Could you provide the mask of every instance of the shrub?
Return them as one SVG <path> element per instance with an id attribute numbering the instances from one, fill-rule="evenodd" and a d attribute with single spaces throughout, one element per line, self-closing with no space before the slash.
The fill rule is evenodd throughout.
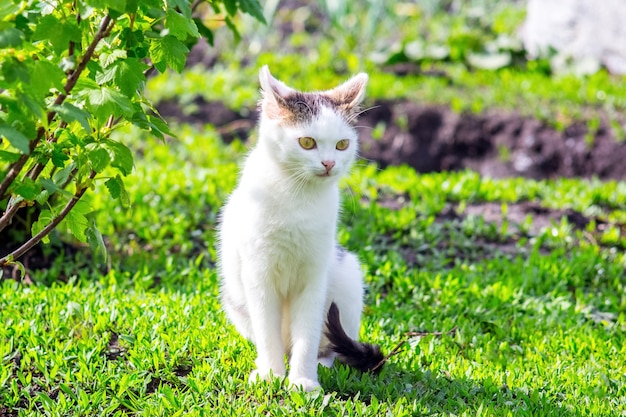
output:
<path id="1" fill-rule="evenodd" d="M 191 46 L 202 36 L 212 41 L 212 29 L 224 25 L 236 31 L 232 18 L 240 11 L 250 14 L 260 21 L 265 21 L 258 0 L 164 0 L 62 0 L 50 2 L 12 0 L 0 6 L 0 211 L 0 232 L 7 228 L 27 225 L 28 233 L 21 236 L 18 246 L 0 257 L 0 267 L 10 265 L 40 241 L 46 241 L 50 232 L 59 227 L 67 229 L 80 241 L 87 242 L 97 253 L 106 254 L 102 237 L 91 214 L 92 209 L 83 197 L 96 181 L 103 181 L 111 196 L 123 205 L 129 204 L 123 180 L 133 169 L 133 155 L 124 143 L 111 139 L 111 132 L 124 124 L 134 124 L 162 138 L 171 132 L 143 93 L 147 75 L 152 71 L 164 72 L 169 68 L 179 72 L 183 69 Z M 29 207 L 29 218 L 16 222 L 18 213 Z"/>

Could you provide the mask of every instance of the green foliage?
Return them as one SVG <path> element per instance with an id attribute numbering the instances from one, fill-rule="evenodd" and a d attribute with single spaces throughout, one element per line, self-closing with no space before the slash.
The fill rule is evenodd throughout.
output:
<path id="1" fill-rule="evenodd" d="M 184 68 L 190 48 L 200 36 L 212 33 L 196 15 L 222 12 L 220 2 L 205 4 L 183 0 L 169 2 L 149 1 L 104 0 L 66 1 L 49 5 L 38 2 L 9 2 L 0 9 L 0 165 L 0 206 L 4 213 L 0 220 L 0 231 L 9 226 L 22 208 L 35 206 L 36 214 L 27 226 L 33 235 L 21 248 L 0 258 L 0 266 L 11 263 L 59 225 L 71 231 L 75 238 L 102 252 L 103 247 L 96 223 L 89 220 L 93 209 L 80 198 L 97 182 L 104 181 L 111 196 L 127 207 L 129 198 L 124 189 L 124 178 L 131 173 L 134 165 L 133 155 L 123 139 L 112 139 L 111 133 L 122 126 L 135 125 L 161 138 L 171 133 L 144 96 L 146 76 L 153 67 L 162 73 L 169 68 L 179 72 Z M 224 1 L 229 20 L 240 10 L 264 21 L 258 0 Z"/>

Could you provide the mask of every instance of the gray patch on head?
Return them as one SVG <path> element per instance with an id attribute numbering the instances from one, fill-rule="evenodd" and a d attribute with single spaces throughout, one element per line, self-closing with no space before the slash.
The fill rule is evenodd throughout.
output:
<path id="1" fill-rule="evenodd" d="M 337 111 L 340 110 L 339 105 L 336 101 L 326 95 L 315 93 L 309 93 L 295 92 L 286 97 L 282 98 L 282 105 L 290 111 L 291 115 L 288 119 L 288 123 L 295 125 L 307 124 L 316 118 L 320 113 L 323 106 L 329 107 Z M 343 115 L 343 111 L 339 111 L 344 117 L 347 115 Z"/>
<path id="2" fill-rule="evenodd" d="M 337 260 L 337 261 L 342 262 L 347 254 L 347 250 L 345 248 L 338 244 L 336 244 L 335 253 Z"/>

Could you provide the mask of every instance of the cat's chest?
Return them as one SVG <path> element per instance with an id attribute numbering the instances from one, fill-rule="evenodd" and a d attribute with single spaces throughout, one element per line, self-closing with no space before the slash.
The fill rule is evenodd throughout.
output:
<path id="1" fill-rule="evenodd" d="M 244 195 L 239 204 L 241 216 L 240 222 L 248 241 L 260 250 L 282 251 L 286 252 L 319 251 L 321 247 L 331 244 L 335 233 L 338 208 L 338 198 L 331 193 L 308 199 L 295 199 L 291 197 L 269 196 L 266 190 L 262 193 L 253 191 Z"/>

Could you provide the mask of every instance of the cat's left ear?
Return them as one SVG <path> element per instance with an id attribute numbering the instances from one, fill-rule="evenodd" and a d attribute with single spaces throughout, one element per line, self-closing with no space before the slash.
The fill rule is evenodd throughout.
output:
<path id="1" fill-rule="evenodd" d="M 365 92 L 368 79 L 368 75 L 364 73 L 359 73 L 351 78 L 347 81 L 335 88 L 325 93 L 339 105 L 339 107 L 350 113 L 357 110 L 365 96 Z"/>

